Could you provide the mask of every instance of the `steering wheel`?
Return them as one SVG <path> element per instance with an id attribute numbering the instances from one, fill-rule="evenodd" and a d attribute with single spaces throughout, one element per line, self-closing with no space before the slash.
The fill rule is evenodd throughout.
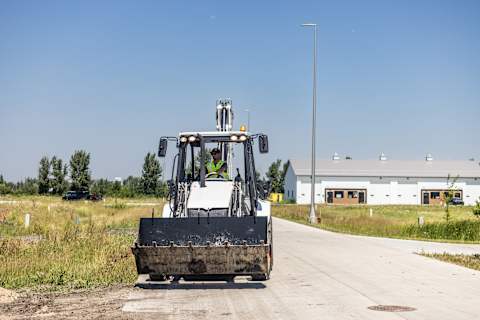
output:
<path id="1" fill-rule="evenodd" d="M 205 175 L 206 179 L 211 178 L 214 176 L 217 176 L 214 178 L 220 178 L 224 180 L 226 180 L 226 178 L 221 174 L 217 172 L 211 172 Z"/>

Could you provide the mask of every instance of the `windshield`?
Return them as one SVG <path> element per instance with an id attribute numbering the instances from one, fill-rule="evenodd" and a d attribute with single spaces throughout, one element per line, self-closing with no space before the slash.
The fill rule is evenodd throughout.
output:
<path id="1" fill-rule="evenodd" d="M 245 168 L 245 142 L 206 142 L 205 146 L 204 161 L 203 165 L 205 169 L 205 180 L 244 180 L 246 175 Z M 183 164 L 179 169 L 182 171 L 181 175 L 184 181 L 200 181 L 201 155 L 201 148 L 199 143 L 189 143 L 187 142 L 180 145 L 181 151 L 184 151 Z"/>

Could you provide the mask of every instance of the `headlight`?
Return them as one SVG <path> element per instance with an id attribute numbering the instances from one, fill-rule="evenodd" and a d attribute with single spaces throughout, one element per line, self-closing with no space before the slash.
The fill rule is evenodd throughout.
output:
<path id="1" fill-rule="evenodd" d="M 183 136 L 180 138 L 180 142 L 184 143 L 187 142 L 187 137 Z"/>
<path id="2" fill-rule="evenodd" d="M 189 136 L 188 139 L 189 142 L 194 142 L 196 140 L 196 136 Z"/>
<path id="3" fill-rule="evenodd" d="M 237 141 L 238 140 L 238 136 L 234 135 L 231 136 L 231 141 Z"/>
<path id="4" fill-rule="evenodd" d="M 247 140 L 247 137 L 245 135 L 241 135 L 239 139 L 241 142 L 242 140 L 242 142 Z"/>

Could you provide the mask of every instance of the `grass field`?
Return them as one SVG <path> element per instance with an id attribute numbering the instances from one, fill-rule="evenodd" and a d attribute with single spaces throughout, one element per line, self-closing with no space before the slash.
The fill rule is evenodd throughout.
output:
<path id="1" fill-rule="evenodd" d="M 66 202 L 50 197 L 18 197 L 14 198 L 0 198 L 0 287 L 11 288 L 59 289 L 100 287 L 113 284 L 132 283 L 137 279 L 134 260 L 129 248 L 134 241 L 136 228 L 140 217 L 149 217 L 153 208 L 159 213 L 163 205 L 158 199 L 117 200 L 113 199 L 103 202 L 94 203 L 85 201 Z M 30 213 L 30 226 L 26 229 L 24 225 L 25 213 Z"/>
<path id="2" fill-rule="evenodd" d="M 11 289 L 26 288 L 37 290 L 64 290 L 82 288 L 102 287 L 117 284 L 132 284 L 137 278 L 134 259 L 129 248 L 135 240 L 139 217 L 150 217 L 153 208 L 158 216 L 163 206 L 163 201 L 154 198 L 136 199 L 111 199 L 95 203 L 85 201 L 65 202 L 56 197 L 36 197 L 0 197 L 0 287 Z M 439 207 L 405 206 L 333 206 L 319 206 L 318 210 L 322 216 L 322 223 L 319 227 L 335 231 L 364 235 L 449 241 L 480 242 L 480 221 L 472 215 L 470 207 L 455 207 L 451 209 L 451 222 L 445 222 L 443 209 Z M 296 205 L 272 206 L 272 215 L 302 223 L 307 223 L 309 207 Z M 424 216 L 426 224 L 422 227 L 417 226 L 418 216 Z M 27 229 L 24 225 L 25 213 L 30 213 L 30 224 Z M 370 218 L 370 208 L 373 212 Z"/>
<path id="3" fill-rule="evenodd" d="M 460 206 L 450 208 L 450 220 L 446 222 L 444 208 L 439 206 L 322 206 L 317 206 L 317 214 L 321 214 L 321 223 L 316 227 L 339 232 L 375 236 L 429 240 L 437 240 L 457 242 L 480 242 L 480 220 L 472 214 L 472 208 Z M 272 206 L 272 215 L 301 223 L 308 224 L 309 206 L 293 205 Z M 421 215 L 426 223 L 422 226 L 418 225 L 418 219 Z M 369 215 L 372 209 L 372 216 Z"/>
<path id="4" fill-rule="evenodd" d="M 480 272 L 480 254 L 470 255 L 459 255 L 461 254 L 455 255 L 447 254 L 443 253 L 445 254 L 422 254 L 425 256 L 437 259 L 442 261 L 451 263 L 463 266 L 472 269 L 479 270 Z"/>

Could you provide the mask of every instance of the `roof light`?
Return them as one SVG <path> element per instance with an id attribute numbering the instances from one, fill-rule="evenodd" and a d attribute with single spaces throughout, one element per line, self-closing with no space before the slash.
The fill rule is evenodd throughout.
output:
<path id="1" fill-rule="evenodd" d="M 246 126 L 245 125 L 241 125 L 240 127 L 240 131 L 243 132 L 247 131 L 246 130 Z"/>
<path id="2" fill-rule="evenodd" d="M 184 143 L 187 142 L 187 137 L 183 136 L 180 138 L 180 142 Z"/>
<path id="3" fill-rule="evenodd" d="M 245 135 L 241 135 L 239 138 L 240 142 L 241 140 L 242 142 L 247 140 L 247 137 Z"/>
<path id="4" fill-rule="evenodd" d="M 236 135 L 232 135 L 231 137 L 231 141 L 237 141 L 238 140 L 238 136 Z"/>
<path id="5" fill-rule="evenodd" d="M 189 142 L 194 142 L 196 139 L 196 137 L 192 135 L 193 136 L 189 136 L 188 139 Z"/>

